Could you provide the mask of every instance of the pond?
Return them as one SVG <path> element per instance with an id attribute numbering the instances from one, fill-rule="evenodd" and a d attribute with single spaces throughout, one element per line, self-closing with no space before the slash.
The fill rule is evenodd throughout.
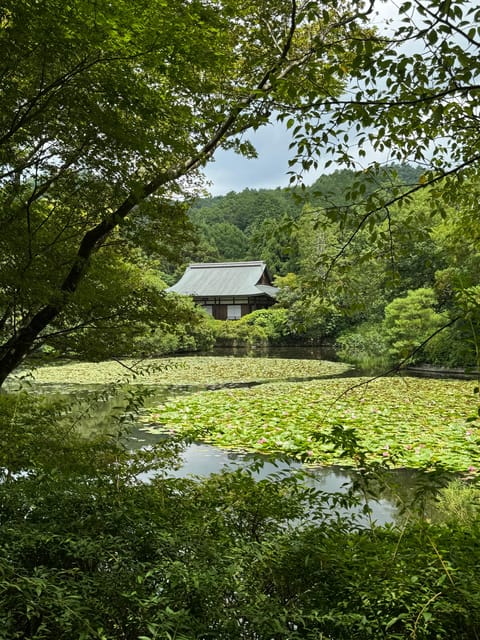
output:
<path id="1" fill-rule="evenodd" d="M 307 468 L 297 461 L 275 460 L 268 456 L 240 451 L 231 451 L 201 442 L 187 444 L 181 454 L 180 468 L 168 471 L 168 477 L 204 477 L 227 470 L 234 471 L 243 468 L 247 468 L 249 464 L 262 465 L 252 473 L 258 480 L 267 479 L 278 473 L 291 473 L 302 469 L 308 472 L 304 480 L 312 488 L 330 494 L 347 493 L 351 488 L 353 482 L 359 475 L 353 470 L 336 466 Z M 390 488 L 383 488 L 377 497 L 368 499 L 369 515 L 363 512 L 368 501 L 359 493 L 359 504 L 348 509 L 336 507 L 336 512 L 343 516 L 355 518 L 355 523 L 361 526 L 369 526 L 374 522 L 379 525 L 397 522 L 400 515 L 398 491 L 405 497 L 414 494 L 418 472 L 406 469 L 390 471 L 385 479 Z M 131 431 L 132 449 L 155 444 L 166 436 L 151 433 L 138 426 Z M 144 478 L 148 482 L 148 475 Z"/>
<path id="2" fill-rule="evenodd" d="M 275 363 L 270 360 L 268 372 L 263 371 L 257 359 L 235 358 L 235 368 L 228 358 L 216 358 L 226 364 L 218 367 L 207 358 L 194 358 L 196 366 L 203 362 L 204 370 L 195 370 L 193 380 L 202 384 L 204 388 L 233 387 L 248 385 L 262 385 L 272 379 L 276 382 L 288 376 L 298 379 L 296 365 L 303 359 L 305 380 L 342 377 L 346 373 L 337 367 L 337 363 L 323 361 L 321 369 L 314 363 L 307 367 L 306 362 L 317 360 L 319 353 L 312 350 L 310 357 L 306 354 L 310 347 L 300 349 L 281 349 L 282 358 L 293 357 L 298 359 L 289 361 L 286 369 L 281 371 L 274 369 Z M 179 469 L 170 473 L 174 476 L 205 476 L 226 469 L 239 469 L 262 459 L 263 465 L 255 474 L 260 479 L 281 471 L 288 473 L 301 468 L 301 464 L 295 460 L 274 463 L 268 456 L 243 452 L 238 449 L 221 448 L 200 442 L 196 442 L 187 446 L 182 454 L 182 463 Z M 99 392 L 103 387 L 98 381 L 110 381 L 108 375 L 117 375 L 117 371 L 110 371 L 112 363 L 72 363 L 65 366 L 43 368 L 43 379 L 33 383 L 31 390 L 40 392 L 70 394 L 76 397 L 83 394 L 90 399 L 96 419 L 104 411 L 108 414 L 108 404 Z M 399 469 L 390 472 L 389 481 L 395 488 L 384 490 L 376 500 L 369 499 L 371 517 L 361 516 L 366 527 L 372 520 L 380 524 L 396 521 L 398 513 L 398 495 L 408 502 L 415 489 L 416 472 L 408 469 Z M 357 477 L 354 471 L 337 466 L 310 467 L 313 474 L 309 480 L 316 489 L 329 493 L 347 492 Z M 152 386 L 159 400 L 166 393 L 183 394 L 192 390 L 192 380 L 182 378 L 184 369 L 180 369 L 172 388 L 158 383 Z M 133 448 L 158 442 L 162 435 L 149 432 L 146 424 L 135 424 L 130 441 Z M 209 391 L 202 401 L 208 407 L 214 403 Z M 361 515 L 365 500 L 353 512 Z M 249 369 L 237 371 L 235 376 L 232 369 L 239 369 L 241 364 Z M 395 424 L 399 418 L 399 406 L 395 413 Z M 247 395 L 250 400 L 252 391 L 247 389 Z M 216 382 L 221 378 L 222 382 L 212 385 L 212 380 Z M 279 357 L 280 353 L 270 353 L 274 357 Z M 230 357 L 233 352 L 229 351 L 224 354 Z M 94 379 L 97 384 L 86 384 Z M 229 376 L 224 380 L 220 374 Z M 206 370 L 209 375 L 204 379 Z"/>

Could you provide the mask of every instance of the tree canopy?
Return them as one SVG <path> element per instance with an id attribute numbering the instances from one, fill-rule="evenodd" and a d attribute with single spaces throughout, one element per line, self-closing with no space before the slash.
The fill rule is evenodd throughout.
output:
<path id="1" fill-rule="evenodd" d="M 348 67 L 348 88 L 338 97 L 318 98 L 315 122 L 310 111 L 308 126 L 295 132 L 298 141 L 303 143 L 303 155 L 310 153 L 305 162 L 308 167 L 327 152 L 333 155 L 328 164 L 335 162 L 357 169 L 359 160 L 368 163 L 371 151 L 382 154 L 386 162 L 417 163 L 425 170 L 421 185 L 442 182 L 441 192 L 457 199 L 461 193 L 461 180 L 478 172 L 479 155 L 478 136 L 480 13 L 479 7 L 467 0 L 405 0 L 399 4 L 388 28 L 379 30 L 373 38 L 362 42 Z M 445 189 L 445 179 L 450 177 L 449 189 Z"/>
<path id="2" fill-rule="evenodd" d="M 371 39 L 361 41 L 347 70 L 348 78 L 345 90 L 338 96 L 320 97 L 304 122 L 292 125 L 297 153 L 291 164 L 301 161 L 302 171 L 318 165 L 329 155 L 326 165 L 344 166 L 356 170 L 358 176 L 340 203 L 334 201 L 324 212 L 331 221 L 349 231 L 337 253 L 333 256 L 323 278 L 318 278 L 319 288 L 325 288 L 325 279 L 344 268 L 345 256 L 350 248 L 358 262 L 358 242 L 364 232 L 368 235 L 368 244 L 378 248 L 363 253 L 365 258 L 379 259 L 379 246 L 383 245 L 383 259 L 391 264 L 391 273 L 409 272 L 414 279 L 419 256 L 423 256 L 430 269 L 430 281 L 435 269 L 442 266 L 438 255 L 430 254 L 429 227 L 446 218 L 448 228 L 456 228 L 455 216 L 464 230 L 462 241 L 463 249 L 472 255 L 477 252 L 468 238 L 475 238 L 478 225 L 477 186 L 479 182 L 480 158 L 478 115 L 479 102 L 480 48 L 479 7 L 467 0 L 405 0 L 398 4 L 387 29 L 379 29 Z M 449 280 L 452 297 L 464 301 L 462 314 L 476 336 L 480 315 L 480 299 L 478 293 L 478 277 L 473 269 L 468 278 Z M 410 162 L 421 169 L 421 175 L 385 180 L 385 164 Z M 302 177 L 292 169 L 292 183 Z M 415 197 L 421 190 L 426 194 L 423 202 Z M 425 230 L 424 241 L 418 235 L 419 228 Z M 430 286 L 426 282 L 416 282 L 415 286 Z M 411 236 L 418 237 L 414 248 L 411 242 Z M 400 215 L 400 207 L 410 210 Z"/>
<path id="3" fill-rule="evenodd" d="M 371 8 L 358 2 L 344 3 L 338 9 L 295 0 L 164 2 L 160 0 L 144 0 L 134 4 L 120 0 L 98 5 L 82 0 L 75 0 L 66 7 L 56 0 L 39 3 L 26 0 L 4 2 L 0 14 L 0 29 L 2 94 L 0 100 L 0 220 L 5 244 L 0 277 L 1 305 L 0 383 L 39 342 L 46 328 L 61 319 L 63 327 L 69 320 L 79 287 L 100 253 L 123 241 L 123 227 L 132 216 L 141 221 L 145 232 L 162 237 L 182 226 L 183 206 L 179 203 L 199 186 L 199 171 L 220 145 L 248 155 L 254 152 L 244 133 L 267 122 L 273 110 L 294 115 L 317 95 L 337 95 L 342 85 L 340 69 L 351 59 L 354 44 L 368 34 L 363 25 Z M 175 243 L 175 233 L 164 245 Z M 97 286 L 98 292 L 111 285 Z"/>

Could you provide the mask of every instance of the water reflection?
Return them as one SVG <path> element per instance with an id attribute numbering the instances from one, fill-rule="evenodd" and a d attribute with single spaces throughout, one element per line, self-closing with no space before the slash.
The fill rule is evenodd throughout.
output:
<path id="1" fill-rule="evenodd" d="M 228 357 L 257 357 L 297 359 L 307 359 L 338 361 L 334 347 L 326 344 L 322 346 L 313 344 L 296 344 L 294 345 L 260 345 L 238 346 L 217 346 L 207 352 L 180 354 L 184 355 L 224 356 Z"/>
<path id="2" fill-rule="evenodd" d="M 293 460 L 273 460 L 264 455 L 222 449 L 205 443 L 197 442 L 186 445 L 180 456 L 180 468 L 168 470 L 168 477 L 204 477 L 227 470 L 233 471 L 247 467 L 254 463 L 253 476 L 259 480 L 268 478 L 280 473 L 291 473 L 305 468 L 300 462 Z M 356 525 L 369 526 L 374 522 L 378 525 L 396 522 L 398 517 L 398 502 L 395 493 L 390 493 L 384 489 L 377 497 L 367 499 L 371 514 L 363 513 L 367 501 L 363 495 L 358 494 L 359 505 L 349 508 L 334 508 L 341 516 L 355 518 Z M 305 476 L 304 482 L 316 490 L 331 494 L 346 494 L 352 487 L 353 482 L 358 478 L 358 474 L 351 470 L 339 467 L 316 467 L 308 470 L 309 474 Z M 132 436 L 133 449 L 157 443 L 166 436 L 151 433 L 138 428 Z M 414 481 L 414 473 L 404 470 L 400 472 L 393 472 L 396 476 L 394 484 L 400 483 L 404 492 L 411 492 Z"/>
<path id="3" fill-rule="evenodd" d="M 186 448 L 182 456 L 183 464 L 178 470 L 172 471 L 172 476 L 183 477 L 191 475 L 205 476 L 227 469 L 233 470 L 246 467 L 251 462 L 258 462 L 258 455 L 230 452 L 202 443 L 193 443 Z M 311 476 L 305 477 L 305 482 L 315 489 L 329 494 L 346 493 L 351 488 L 354 474 L 350 471 L 336 467 L 318 467 L 311 470 Z M 368 516 L 362 513 L 365 503 L 365 499 L 355 508 L 337 510 L 344 516 L 355 515 L 357 523 L 367 526 L 373 521 L 380 525 L 395 522 L 397 511 L 396 505 L 384 497 L 368 501 L 372 513 Z M 303 468 L 299 462 L 292 460 L 287 462 L 282 460 L 273 462 L 266 458 L 259 469 L 254 471 L 254 476 L 260 480 L 282 472 L 290 472 Z"/>

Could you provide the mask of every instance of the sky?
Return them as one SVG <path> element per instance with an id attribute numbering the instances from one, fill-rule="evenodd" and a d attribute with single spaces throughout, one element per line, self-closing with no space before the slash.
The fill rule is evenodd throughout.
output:
<path id="1" fill-rule="evenodd" d="M 289 170 L 288 161 L 294 153 L 288 149 L 290 141 L 290 135 L 283 123 L 272 123 L 261 128 L 255 132 L 251 132 L 245 137 L 254 144 L 258 154 L 257 159 L 246 159 L 231 151 L 218 150 L 213 159 L 204 170 L 208 182 L 207 189 L 211 195 L 223 195 L 232 191 L 239 192 L 247 188 L 253 189 L 285 187 L 289 185 Z M 388 1 L 378 5 L 377 14 L 374 19 L 375 24 L 381 28 L 385 29 L 387 20 L 394 18 L 399 14 L 392 0 Z M 331 165 L 327 171 L 321 166 L 317 171 L 312 171 L 304 176 L 304 182 L 308 185 L 313 183 L 318 176 L 329 171 L 335 170 L 335 166 Z M 362 160 L 362 167 L 374 160 L 382 161 L 386 159 L 372 156 Z"/>
<path id="2" fill-rule="evenodd" d="M 222 195 L 231 191 L 241 191 L 247 188 L 255 189 L 285 187 L 289 185 L 288 162 L 293 152 L 288 149 L 290 137 L 283 124 L 277 123 L 272 123 L 246 136 L 254 145 L 257 151 L 258 157 L 253 159 L 247 159 L 231 151 L 218 150 L 213 161 L 205 168 L 204 172 L 209 182 L 207 188 L 211 195 Z M 311 182 L 316 179 L 313 175 Z"/>
<path id="3" fill-rule="evenodd" d="M 290 134 L 282 123 L 274 123 L 264 126 L 260 129 L 245 136 L 254 146 L 257 152 L 257 158 L 249 159 L 236 154 L 230 150 L 221 150 L 217 151 L 213 160 L 204 168 L 203 172 L 207 179 L 207 190 L 212 196 L 223 195 L 232 191 L 240 192 L 245 189 L 255 189 L 285 187 L 289 185 L 291 168 L 288 164 L 289 159 L 293 157 L 295 149 L 289 151 Z M 334 171 L 337 167 L 333 164 L 326 170 L 320 161 L 318 170 L 312 170 L 303 174 L 303 182 L 307 185 L 312 184 L 319 175 Z M 364 167 L 374 160 L 382 162 L 388 159 L 372 152 L 358 163 L 359 167 Z M 325 163 L 330 156 L 326 156 L 323 160 Z"/>
<path id="4" fill-rule="evenodd" d="M 290 134 L 281 123 L 273 123 L 245 136 L 248 140 L 252 142 L 257 152 L 257 158 L 249 159 L 236 154 L 230 150 L 226 151 L 222 150 L 217 151 L 214 158 L 203 171 L 207 179 L 207 191 L 211 196 L 224 195 L 232 191 L 239 192 L 245 189 L 272 189 L 289 186 L 290 176 L 288 172 L 296 169 L 289 166 L 288 162 L 294 155 L 295 150 L 288 149 L 291 140 Z M 303 181 L 306 186 L 313 184 L 320 175 L 331 172 L 341 167 L 331 164 L 326 170 L 320 158 L 318 169 L 303 173 Z M 379 154 L 369 150 L 365 144 L 367 154 L 365 158 L 357 159 L 357 169 L 365 168 L 371 163 L 375 161 L 382 163 L 388 162 L 388 153 Z M 324 155 L 323 163 L 327 161 L 331 156 Z M 350 152 L 355 156 L 353 147 Z"/>

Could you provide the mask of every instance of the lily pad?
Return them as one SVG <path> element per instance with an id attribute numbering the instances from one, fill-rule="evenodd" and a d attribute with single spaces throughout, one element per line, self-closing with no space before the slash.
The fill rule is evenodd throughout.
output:
<path id="1" fill-rule="evenodd" d="M 480 467 L 480 421 L 468 422 L 474 403 L 472 383 L 464 381 L 422 379 L 405 377 L 390 377 L 372 381 L 356 378 L 343 378 L 291 383 L 272 383 L 249 389 L 233 389 L 201 392 L 174 398 L 152 409 L 145 419 L 151 424 L 156 422 L 158 430 L 173 430 L 229 448 L 240 448 L 265 452 L 284 452 L 317 464 L 356 464 L 358 453 L 364 453 L 367 461 L 381 461 L 393 467 L 417 467 L 440 464 L 451 470 L 464 471 Z M 356 440 L 356 451 L 350 451 L 344 440 L 347 436 Z M 337 429 L 337 442 L 330 434 Z"/>
<path id="2" fill-rule="evenodd" d="M 34 382 L 40 384 L 103 384 L 128 381 L 133 384 L 160 385 L 164 386 L 185 385 L 203 386 L 236 383 L 275 381 L 315 378 L 340 374 L 349 370 L 351 366 L 344 363 L 316 360 L 276 358 L 196 356 L 192 357 L 158 358 L 139 361 L 127 360 L 121 361 L 110 361 L 97 363 L 75 362 L 54 366 L 44 366 L 32 371 L 31 376 Z"/>

